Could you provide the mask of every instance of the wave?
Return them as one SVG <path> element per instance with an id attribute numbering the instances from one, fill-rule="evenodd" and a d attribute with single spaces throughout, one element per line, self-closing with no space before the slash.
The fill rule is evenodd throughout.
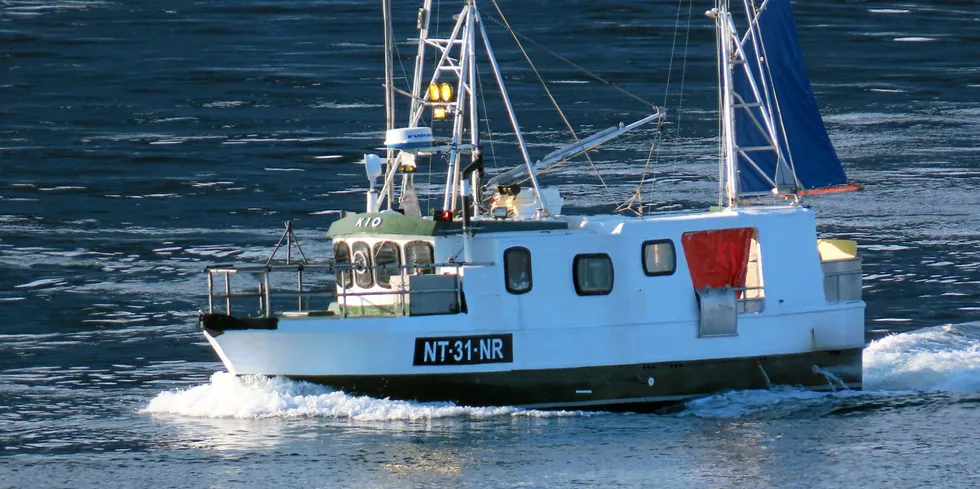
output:
<path id="1" fill-rule="evenodd" d="M 864 381 L 866 390 L 903 390 L 959 392 L 973 393 L 980 392 L 980 321 L 960 324 L 932 327 L 901 334 L 890 335 L 875 341 L 866 347 L 864 354 Z"/>

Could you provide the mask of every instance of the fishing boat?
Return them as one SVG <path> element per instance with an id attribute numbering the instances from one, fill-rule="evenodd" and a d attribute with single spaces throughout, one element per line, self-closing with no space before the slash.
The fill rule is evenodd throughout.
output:
<path id="1" fill-rule="evenodd" d="M 720 0 L 705 14 L 716 26 L 719 109 L 719 198 L 702 209 L 635 215 L 564 215 L 560 189 L 540 186 L 538 175 L 544 170 L 644 124 L 662 124 L 664 111 L 581 138 L 536 160 L 531 157 L 475 0 L 465 2 L 448 36 L 438 37 L 430 28 L 434 11 L 429 0 L 419 10 L 418 52 L 410 92 L 392 84 L 391 9 L 385 4 L 387 130 L 384 155 L 364 155 L 368 184 L 365 211 L 347 213 L 329 226 L 332 260 L 292 259 L 297 242 L 289 224 L 276 250 L 285 244 L 287 259 L 252 266 L 208 265 L 209 305 L 199 318 L 206 338 L 231 374 L 275 376 L 324 384 L 351 394 L 420 401 L 448 401 L 463 405 L 507 405 L 546 409 L 646 410 L 719 391 L 788 385 L 817 390 L 861 388 L 865 339 L 860 260 L 854 241 L 818 238 L 813 210 L 802 204 L 809 193 L 851 189 L 820 117 L 805 70 L 789 0 L 746 1 L 744 11 Z M 476 48 L 483 48 L 522 156 L 521 164 L 494 175 L 487 174 L 477 99 Z M 423 158 L 439 158 L 447 167 L 441 209 L 428 217 L 421 214 L 415 172 Z M 411 100 L 406 126 L 396 126 L 395 96 Z M 435 67 L 422 62 L 435 52 Z"/>

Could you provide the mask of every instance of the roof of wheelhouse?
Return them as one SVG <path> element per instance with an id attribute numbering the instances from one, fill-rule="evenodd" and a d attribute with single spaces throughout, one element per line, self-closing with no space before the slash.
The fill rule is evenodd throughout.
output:
<path id="1" fill-rule="evenodd" d="M 462 222 L 458 220 L 447 222 L 408 216 L 395 212 L 380 212 L 349 215 L 332 223 L 327 233 L 327 237 L 331 238 L 349 235 L 387 235 L 420 236 L 446 236 L 462 233 Z M 474 234 L 503 232 L 565 230 L 569 228 L 568 222 L 556 219 L 550 220 L 515 220 L 511 219 L 501 220 L 480 219 L 472 221 L 470 228 Z"/>

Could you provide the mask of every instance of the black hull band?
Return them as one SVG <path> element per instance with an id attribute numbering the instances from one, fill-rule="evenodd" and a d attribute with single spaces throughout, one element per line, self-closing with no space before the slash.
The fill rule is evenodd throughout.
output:
<path id="1" fill-rule="evenodd" d="M 278 317 L 271 317 L 267 318 L 263 317 L 256 318 L 242 317 L 238 317 L 221 314 L 202 313 L 199 315 L 200 327 L 213 336 L 218 336 L 225 331 L 257 329 L 264 330 L 274 330 L 278 329 Z"/>
<path id="2" fill-rule="evenodd" d="M 292 379 L 327 385 L 351 394 L 422 402 L 451 401 L 459 405 L 478 406 L 507 405 L 541 409 L 590 409 L 624 411 L 650 411 L 691 398 L 726 390 L 745 389 L 763 389 L 773 385 L 787 385 L 816 390 L 828 390 L 843 388 L 860 389 L 862 382 L 862 348 L 775 356 L 560 369 L 473 373 L 360 376 L 287 376 Z"/>

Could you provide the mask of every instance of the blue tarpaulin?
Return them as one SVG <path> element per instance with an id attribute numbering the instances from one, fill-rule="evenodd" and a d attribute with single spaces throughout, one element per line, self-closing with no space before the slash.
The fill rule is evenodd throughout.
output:
<path id="1" fill-rule="evenodd" d="M 790 151 L 797 178 L 804 189 L 808 190 L 846 184 L 846 176 L 820 116 L 806 71 L 789 0 L 770 0 L 765 10 L 759 13 L 759 26 L 772 83 L 767 83 L 771 97 L 777 97 L 786 137 L 784 138 L 777 119 L 777 133 L 780 145 L 788 161 Z M 761 108 L 749 108 L 735 111 L 735 139 L 737 146 L 745 148 L 768 146 L 769 141 L 747 112 L 751 110 L 761 124 Z M 741 193 L 768 192 L 774 187 L 741 155 L 736 155 Z M 752 151 L 747 153 L 763 173 L 781 186 L 786 178 L 777 178 L 777 157 L 773 151 Z M 733 77 L 735 91 L 747 102 L 755 102 L 749 79 L 742 66 L 736 66 Z M 746 58 L 760 91 L 763 91 L 755 50 L 750 39 L 743 45 Z M 774 106 L 772 113 L 777 114 Z"/>

